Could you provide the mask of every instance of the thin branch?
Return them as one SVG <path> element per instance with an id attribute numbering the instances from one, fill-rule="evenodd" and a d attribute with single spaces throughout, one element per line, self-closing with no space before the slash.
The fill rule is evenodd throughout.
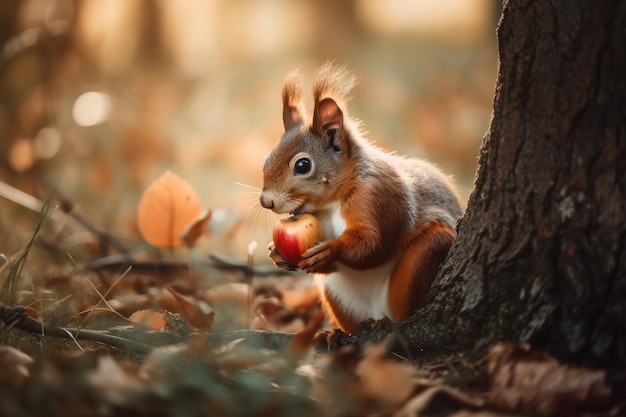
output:
<path id="1" fill-rule="evenodd" d="M 194 337 L 207 336 L 210 342 L 215 345 L 219 345 L 241 339 L 255 347 L 276 350 L 282 349 L 293 337 L 292 333 L 260 331 L 256 330 L 239 330 L 206 334 L 197 332 L 190 332 L 186 334 L 179 334 L 163 331 L 145 330 L 141 328 L 132 326 L 115 327 L 107 330 L 94 330 L 70 328 L 49 326 L 28 316 L 25 309 L 21 306 L 9 307 L 0 302 L 0 318 L 9 329 L 14 328 L 29 332 L 38 335 L 77 340 L 94 341 L 123 350 L 139 354 L 146 354 L 156 347 L 178 344 Z"/>
<path id="2" fill-rule="evenodd" d="M 149 353 L 152 347 L 146 344 L 110 334 L 106 331 L 64 328 L 50 326 L 29 317 L 23 307 L 9 307 L 0 303 L 0 318 L 10 328 L 17 328 L 31 333 L 36 334 L 61 338 L 70 338 L 76 340 L 89 340 L 99 342 L 114 347 L 138 353 Z"/>
<path id="3" fill-rule="evenodd" d="M 188 268 L 188 264 L 186 261 L 168 260 L 142 261 L 134 261 L 131 257 L 123 255 L 112 255 L 97 259 L 87 263 L 86 269 L 90 271 L 107 270 L 119 270 L 132 265 L 134 272 L 146 270 L 153 271 L 156 269 L 161 270 L 179 270 Z M 192 265 L 198 267 L 202 267 L 233 271 L 238 271 L 247 276 L 250 272 L 250 266 L 246 263 L 240 262 L 226 258 L 220 255 L 211 254 L 208 261 L 194 261 Z M 266 277 L 282 275 L 294 275 L 294 272 L 284 270 L 273 267 L 263 267 L 255 266 L 252 270 L 255 277 Z"/>

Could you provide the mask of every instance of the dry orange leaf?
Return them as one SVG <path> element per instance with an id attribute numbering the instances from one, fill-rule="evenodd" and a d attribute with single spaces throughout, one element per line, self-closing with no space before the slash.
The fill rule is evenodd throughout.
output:
<path id="1" fill-rule="evenodd" d="M 195 244 L 198 239 L 206 232 L 206 227 L 207 223 L 210 219 L 212 213 L 210 209 L 207 209 L 199 215 L 189 224 L 185 227 L 181 233 L 180 239 L 184 242 L 186 246 L 191 247 Z"/>
<path id="2" fill-rule="evenodd" d="M 145 190 L 138 207 L 138 223 L 139 229 L 144 239 L 155 247 L 170 248 L 181 246 L 185 243 L 181 239 L 181 235 L 185 228 L 202 213 L 202 205 L 198 196 L 189 184 L 168 170 Z"/>
<path id="3" fill-rule="evenodd" d="M 38 319 L 38 314 L 36 310 L 31 307 L 27 306 L 26 305 L 25 310 L 29 318 Z"/>
<path id="4" fill-rule="evenodd" d="M 165 287 L 160 290 L 157 295 L 158 302 L 161 307 L 171 312 L 178 313 L 182 316 L 193 326 L 199 329 L 209 330 L 213 323 L 215 314 L 207 303 L 202 300 L 199 300 L 192 297 L 179 294 L 170 287 Z"/>
<path id="5" fill-rule="evenodd" d="M 210 304 L 216 304 L 233 303 L 238 304 L 238 307 L 246 308 L 250 303 L 251 293 L 253 290 L 250 285 L 243 283 L 227 283 L 214 286 L 206 290 L 202 297 Z"/>
<path id="6" fill-rule="evenodd" d="M 30 375 L 29 367 L 34 361 L 34 359 L 28 355 L 10 346 L 0 345 L 0 384 L 9 386 L 12 385 L 20 385 L 28 379 Z"/>
<path id="7" fill-rule="evenodd" d="M 358 363 L 355 369 L 355 374 L 359 381 L 363 392 L 367 397 L 376 398 L 380 405 L 392 408 L 399 406 L 410 397 L 416 384 L 417 369 L 413 366 L 407 363 L 389 360 L 386 356 L 389 350 L 387 344 L 381 342 L 381 344 L 369 346 L 365 350 L 363 359 Z"/>
<path id="8" fill-rule="evenodd" d="M 165 330 L 165 321 L 162 313 L 147 309 L 134 312 L 129 318 L 129 321 L 147 326 L 148 327 L 157 330 Z"/>
<path id="9" fill-rule="evenodd" d="M 489 350 L 487 367 L 490 389 L 489 403 L 500 411 L 529 414 L 542 416 L 569 415 L 578 414 L 581 410 L 594 411 L 605 411 L 609 408 L 612 391 L 605 383 L 606 376 L 605 371 L 582 368 L 559 363 L 555 358 L 546 353 L 531 349 L 528 344 L 497 344 Z"/>

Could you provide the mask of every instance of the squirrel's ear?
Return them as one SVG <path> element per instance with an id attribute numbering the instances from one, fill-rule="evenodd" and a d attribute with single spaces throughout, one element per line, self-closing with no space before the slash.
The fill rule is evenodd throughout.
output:
<path id="1" fill-rule="evenodd" d="M 321 136 L 326 134 L 332 142 L 330 143 L 333 147 L 338 148 L 343 126 L 343 113 L 335 101 L 330 98 L 325 98 L 317 104 L 314 111 L 313 124 L 312 128 L 315 133 Z"/>
<path id="2" fill-rule="evenodd" d="M 287 105 L 283 107 L 283 123 L 285 131 L 286 132 L 296 126 L 302 124 L 303 120 L 302 112 L 300 110 L 298 106 Z"/>

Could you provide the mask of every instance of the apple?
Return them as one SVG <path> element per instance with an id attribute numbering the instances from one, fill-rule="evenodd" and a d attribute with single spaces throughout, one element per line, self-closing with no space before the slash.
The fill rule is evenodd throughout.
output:
<path id="1" fill-rule="evenodd" d="M 297 265 L 300 255 L 317 242 L 323 239 L 323 232 L 322 225 L 316 217 L 310 214 L 302 214 L 297 216 L 292 216 L 279 220 L 274 227 L 273 232 L 273 240 L 276 249 L 283 259 L 293 265 Z"/>

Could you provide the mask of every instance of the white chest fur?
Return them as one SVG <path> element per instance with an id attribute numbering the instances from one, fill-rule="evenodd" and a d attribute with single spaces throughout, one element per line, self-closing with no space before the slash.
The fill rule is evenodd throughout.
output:
<path id="1" fill-rule="evenodd" d="M 337 202 L 330 205 L 324 210 L 319 213 L 318 217 L 323 227 L 325 238 L 335 238 L 342 234 L 346 228 L 346 222 L 341 213 L 341 205 Z"/>
<path id="2" fill-rule="evenodd" d="M 396 262 L 396 258 L 379 267 L 367 270 L 356 270 L 341 264 L 338 265 L 338 271 L 328 275 L 316 275 L 315 280 L 320 287 L 325 289 L 341 306 L 343 310 L 360 321 L 370 318 L 379 319 L 390 316 L 388 301 L 388 285 L 392 270 Z M 346 229 L 346 222 L 341 214 L 339 202 L 328 207 L 319 217 L 324 229 L 325 238 L 335 238 L 341 235 Z"/>

